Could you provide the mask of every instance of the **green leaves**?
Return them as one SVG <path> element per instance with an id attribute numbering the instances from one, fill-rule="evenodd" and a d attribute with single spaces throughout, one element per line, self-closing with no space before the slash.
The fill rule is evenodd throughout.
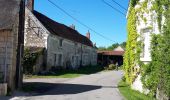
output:
<path id="1" fill-rule="evenodd" d="M 159 27 L 160 31 L 161 29 L 161 34 L 152 36 L 151 49 L 152 62 L 147 66 L 145 67 L 143 67 L 143 79 L 144 86 L 151 90 L 151 94 L 155 94 L 156 92 L 156 90 L 159 86 L 159 90 L 165 94 L 169 97 L 170 97 L 170 44 L 170 18 L 169 14 L 170 10 L 170 6 L 169 8 L 170 2 L 167 0 L 155 0 L 154 7 L 156 9 L 154 9 L 157 13 L 158 16 L 157 19 Z M 165 21 L 163 25 L 162 22 L 162 16 L 166 17 L 165 18 Z M 164 6 L 167 9 L 163 9 Z"/>
<path id="2" fill-rule="evenodd" d="M 136 62 L 138 62 L 138 58 L 137 54 L 138 56 L 140 52 L 139 51 L 141 50 L 138 50 L 138 45 L 137 47 L 138 43 L 137 41 L 138 35 L 136 29 L 136 24 L 137 20 L 136 13 L 135 9 L 132 7 L 130 7 L 128 19 L 128 24 L 127 28 L 128 30 L 128 38 L 127 42 L 125 55 L 124 58 L 124 65 L 125 75 L 126 81 L 128 84 L 132 84 L 136 76 L 135 70 L 134 70 L 135 68 L 134 67 L 136 66 Z M 133 2 L 132 0 L 131 2 Z"/>

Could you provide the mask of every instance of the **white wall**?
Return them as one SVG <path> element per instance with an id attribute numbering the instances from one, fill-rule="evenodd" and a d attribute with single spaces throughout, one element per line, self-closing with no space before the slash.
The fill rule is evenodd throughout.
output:
<path id="1" fill-rule="evenodd" d="M 144 56 L 141 56 L 140 60 L 144 62 L 145 63 L 147 63 L 151 61 L 151 51 L 150 53 L 151 47 L 151 35 L 154 34 L 159 34 L 158 23 L 157 25 L 157 20 L 156 16 L 157 16 L 155 12 L 150 10 L 152 7 L 152 1 L 154 0 L 149 0 L 148 2 L 148 6 L 147 10 L 148 8 L 149 13 L 145 12 L 143 14 L 143 18 L 146 18 L 147 21 L 145 22 L 139 14 L 138 16 L 137 27 L 137 33 L 144 37 L 144 42 L 143 40 L 144 46 Z M 137 10 L 140 6 L 141 5 L 136 5 L 135 9 L 136 8 Z M 140 0 L 139 2 L 141 3 L 145 1 L 146 0 Z M 137 40 L 141 40 L 141 37 Z M 138 15 L 139 13 L 140 13 L 139 11 Z"/>

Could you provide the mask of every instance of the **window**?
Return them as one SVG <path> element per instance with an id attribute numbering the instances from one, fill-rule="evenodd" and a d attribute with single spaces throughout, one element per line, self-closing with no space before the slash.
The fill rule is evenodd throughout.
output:
<path id="1" fill-rule="evenodd" d="M 62 54 L 59 54 L 58 57 L 58 62 L 59 66 L 62 66 Z"/>
<path id="2" fill-rule="evenodd" d="M 59 46 L 62 47 L 63 43 L 63 39 L 60 39 L 59 42 Z"/>
<path id="3" fill-rule="evenodd" d="M 141 46 L 141 53 L 140 57 L 144 58 L 145 54 L 145 40 L 147 37 L 146 36 L 150 31 L 150 29 L 148 28 L 143 29 L 141 30 L 140 39 L 142 43 Z"/>
<path id="4" fill-rule="evenodd" d="M 141 55 L 139 56 L 143 57 L 144 57 L 145 50 L 144 52 L 145 48 L 145 37 L 144 33 L 141 33 L 140 37 L 141 43 L 142 41 L 141 48 Z M 143 32 L 143 31 L 142 30 L 142 32 Z"/>
<path id="5" fill-rule="evenodd" d="M 88 61 L 88 56 L 89 55 L 85 54 L 83 56 L 83 65 L 87 65 Z"/>
<path id="6" fill-rule="evenodd" d="M 72 56 L 72 67 L 75 67 L 73 68 L 78 67 L 79 67 L 80 62 L 79 61 L 79 56 Z"/>
<path id="7" fill-rule="evenodd" d="M 150 32 L 150 28 L 145 28 L 141 30 L 141 33 L 146 33 Z"/>

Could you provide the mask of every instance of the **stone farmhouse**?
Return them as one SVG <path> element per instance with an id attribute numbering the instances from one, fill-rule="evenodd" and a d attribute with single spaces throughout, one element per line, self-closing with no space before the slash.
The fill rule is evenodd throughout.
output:
<path id="1" fill-rule="evenodd" d="M 52 67 L 59 68 L 64 68 L 75 69 L 81 67 L 79 66 L 96 65 L 97 63 L 97 51 L 95 46 L 90 39 L 90 33 L 88 32 L 86 37 L 82 35 L 76 30 L 74 24 L 69 27 L 65 25 L 59 23 L 36 11 L 34 9 L 34 0 L 28 0 L 26 9 L 25 14 L 25 42 L 24 40 L 25 47 L 31 48 L 34 50 L 41 49 L 45 50 L 44 51 L 42 55 L 38 60 L 38 64 L 36 64 L 35 72 L 38 72 L 42 70 L 48 70 L 52 68 Z M 41 67 L 43 66 L 47 66 L 48 67 L 43 68 Z"/>

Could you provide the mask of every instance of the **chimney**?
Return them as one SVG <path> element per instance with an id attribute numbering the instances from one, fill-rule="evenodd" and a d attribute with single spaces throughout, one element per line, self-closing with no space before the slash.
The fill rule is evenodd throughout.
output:
<path id="1" fill-rule="evenodd" d="M 96 43 L 94 43 L 94 47 L 96 47 Z"/>
<path id="2" fill-rule="evenodd" d="M 90 41 L 90 33 L 89 30 L 86 34 L 86 36 Z"/>
<path id="3" fill-rule="evenodd" d="M 33 11 L 34 9 L 34 0 L 27 0 L 27 6 L 30 11 Z"/>
<path id="4" fill-rule="evenodd" d="M 69 26 L 71 27 L 70 28 L 74 29 L 75 31 L 75 25 L 73 24 Z"/>

